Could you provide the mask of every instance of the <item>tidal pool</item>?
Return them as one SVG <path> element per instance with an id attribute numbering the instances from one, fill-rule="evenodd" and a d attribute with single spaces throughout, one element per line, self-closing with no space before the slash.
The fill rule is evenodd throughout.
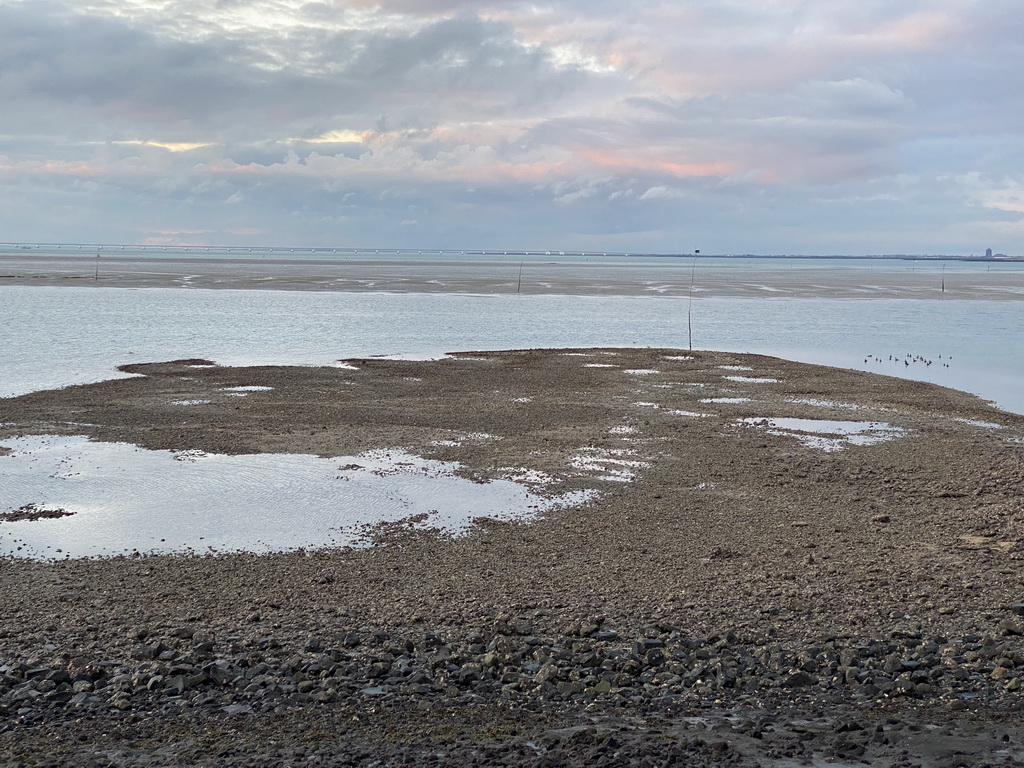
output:
<path id="1" fill-rule="evenodd" d="M 904 430 L 884 422 L 868 421 L 838 421 L 815 419 L 776 417 L 751 417 L 737 420 L 741 423 L 764 428 L 771 434 L 795 437 L 802 444 L 828 452 L 834 452 L 850 445 L 871 445 L 897 438 L 905 434 Z"/>
<path id="2" fill-rule="evenodd" d="M 459 464 L 425 459 L 400 450 L 377 450 L 354 456 L 327 458 L 293 454 L 218 455 L 195 451 L 150 451 L 130 444 L 95 442 L 83 436 L 26 436 L 0 441 L 10 452 L 0 458 L 0 556 L 52 559 L 140 553 L 216 553 L 241 550 L 259 552 L 358 544 L 366 526 L 421 516 L 421 524 L 457 533 L 479 517 L 522 519 L 554 508 L 580 504 L 594 494 L 581 492 L 552 497 L 535 494 L 528 485 L 501 479 L 480 484 L 455 475 Z M 62 515 L 43 519 L 10 519 L 41 511 Z"/>

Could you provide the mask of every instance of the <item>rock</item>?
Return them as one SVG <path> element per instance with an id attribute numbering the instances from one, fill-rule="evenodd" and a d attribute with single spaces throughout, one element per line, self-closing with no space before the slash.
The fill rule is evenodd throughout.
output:
<path id="1" fill-rule="evenodd" d="M 1024 634 L 1024 630 L 1018 622 L 1010 618 L 1006 618 L 999 622 L 998 626 L 1003 635 L 1010 636 L 1016 636 Z"/>
<path id="2" fill-rule="evenodd" d="M 835 730 L 838 733 L 845 733 L 859 731 L 863 731 L 865 727 L 862 723 L 856 720 L 843 720 L 836 725 Z"/>
<path id="3" fill-rule="evenodd" d="M 568 697 L 572 695 L 583 693 L 585 688 L 584 684 L 579 681 L 562 681 L 557 684 L 557 691 L 564 697 Z"/>
<path id="4" fill-rule="evenodd" d="M 799 671 L 787 675 L 783 680 L 783 686 L 789 688 L 810 686 L 816 684 L 818 681 L 816 677 L 804 671 Z"/>
<path id="5" fill-rule="evenodd" d="M 358 634 L 351 632 L 345 635 L 342 641 L 343 646 L 347 648 L 353 648 L 357 647 L 361 644 L 361 640 Z"/>
<path id="6" fill-rule="evenodd" d="M 533 633 L 532 624 L 526 619 L 521 618 L 514 620 L 511 624 L 511 629 L 514 634 L 521 636 L 529 636 Z"/>
<path id="7" fill-rule="evenodd" d="M 1003 680 L 1011 676 L 1012 671 L 1004 667 L 997 666 L 990 674 L 990 678 L 993 680 Z"/>
<path id="8" fill-rule="evenodd" d="M 539 683 L 552 682 L 558 679 L 560 675 L 560 670 L 552 663 L 541 668 L 534 676 L 534 680 Z"/>

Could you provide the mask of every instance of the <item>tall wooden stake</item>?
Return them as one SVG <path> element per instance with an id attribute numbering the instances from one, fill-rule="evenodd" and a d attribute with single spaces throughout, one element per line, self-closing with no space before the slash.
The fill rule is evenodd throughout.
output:
<path id="1" fill-rule="evenodd" d="M 691 352 L 693 348 L 692 339 L 692 294 L 694 282 L 696 260 L 696 256 L 695 256 L 692 263 L 691 270 L 691 278 L 688 293 L 688 335 L 689 349 Z"/>

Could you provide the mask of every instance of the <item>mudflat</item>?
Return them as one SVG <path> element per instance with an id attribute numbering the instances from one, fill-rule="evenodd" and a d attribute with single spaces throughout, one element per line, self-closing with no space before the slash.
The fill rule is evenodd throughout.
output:
<path id="1" fill-rule="evenodd" d="M 320 549 L 259 556 L 242 553 L 211 557 L 149 556 L 46 562 L 12 559 L 0 562 L 0 752 L 11 761 L 85 765 L 449 764 L 454 765 L 789 765 L 816 760 L 894 765 L 1015 764 L 1024 754 L 1024 570 L 1024 417 L 997 410 L 974 396 L 919 382 L 748 355 L 657 349 L 583 349 L 459 353 L 437 361 L 350 360 L 345 368 L 221 367 L 193 360 L 129 365 L 130 378 L 0 400 L 0 439 L 25 434 L 80 434 L 152 448 L 230 453 L 283 452 L 339 456 L 390 447 L 461 464 L 464 475 L 483 483 L 517 474 L 546 492 L 596 490 L 593 500 L 523 523 L 480 518 L 462 537 L 443 535 L 411 520 L 366 531 L 367 548 Z M 223 396 L 225 387 L 267 386 L 240 399 Z"/>
<path id="2" fill-rule="evenodd" d="M 991 263 L 988 270 L 954 263 L 948 270 L 938 261 L 849 262 L 821 259 L 798 264 L 791 260 L 743 259 L 710 261 L 668 258 L 662 262 L 594 257 L 572 262 L 521 261 L 511 256 L 503 260 L 387 259 L 340 255 L 330 259 L 217 257 L 195 258 L 122 255 L 51 255 L 0 254 L 0 285 L 39 286 L 67 285 L 106 287 L 168 287 L 281 290 L 358 291 L 530 294 L 833 298 L 890 298 L 1024 300 L 1024 271 L 1016 264 Z"/>

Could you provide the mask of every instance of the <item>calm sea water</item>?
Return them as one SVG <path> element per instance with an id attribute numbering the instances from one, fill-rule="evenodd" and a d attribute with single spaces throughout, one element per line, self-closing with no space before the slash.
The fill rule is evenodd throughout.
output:
<path id="1" fill-rule="evenodd" d="M 0 397 L 117 377 L 118 364 L 202 356 L 226 365 L 271 364 L 325 365 L 346 358 L 376 355 L 437 356 L 450 351 L 601 346 L 656 346 L 750 352 L 924 380 L 976 393 L 1006 409 L 1024 413 L 1024 326 L 1020 300 L 832 298 L 684 296 L 428 293 L 153 288 L 0 286 Z M 307 456 L 204 457 L 184 462 L 167 452 L 147 452 L 136 447 L 45 436 L 4 441 L 14 453 L 0 459 L 0 512 L 35 503 L 73 510 L 73 517 L 4 523 L 0 535 L 0 555 L 47 558 L 115 554 L 126 551 L 263 551 L 347 543 L 354 526 L 401 518 L 419 509 L 445 511 L 454 530 L 479 514 L 532 514 L 542 503 L 513 482 L 494 486 L 496 496 L 483 506 L 478 487 L 431 466 L 380 486 L 369 471 L 338 480 L 338 463 Z M 872 269 L 870 262 L 844 262 L 835 269 Z M 793 260 L 792 269 L 823 266 L 821 261 Z M 984 266 L 949 263 L 946 269 L 975 270 Z M 357 456 L 356 461 L 370 469 L 378 459 Z M 911 261 L 898 268 L 918 269 Z"/>
<path id="2" fill-rule="evenodd" d="M 433 293 L 366 293 L 155 288 L 0 287 L 0 397 L 115 377 L 117 364 L 203 356 L 224 364 L 328 364 L 341 358 L 388 354 L 423 356 L 466 350 L 592 346 L 689 347 L 688 310 L 692 318 L 692 348 L 754 352 L 929 381 L 979 394 L 1004 408 L 1024 413 L 1024 325 L 1019 301 L 887 299 L 695 298 L 690 306 L 685 298 L 649 296 L 480 295 Z M 933 360 L 933 365 L 902 363 L 906 354 Z"/>

